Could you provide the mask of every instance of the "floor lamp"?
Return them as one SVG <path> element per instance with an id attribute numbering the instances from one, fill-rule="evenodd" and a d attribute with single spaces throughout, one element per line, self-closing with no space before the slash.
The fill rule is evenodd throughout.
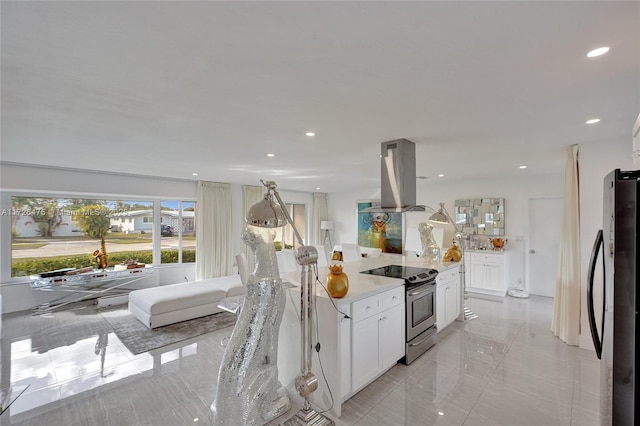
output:
<path id="1" fill-rule="evenodd" d="M 309 397 L 318 388 L 318 378 L 312 373 L 313 335 L 313 321 L 314 309 L 312 288 L 314 280 L 314 265 L 317 265 L 318 254 L 315 247 L 305 245 L 292 219 L 286 209 L 281 206 L 285 205 L 276 189 L 277 184 L 273 181 L 261 182 L 267 190 L 263 200 L 251 207 L 246 216 L 246 223 L 255 226 L 269 228 L 281 227 L 290 224 L 300 247 L 295 250 L 296 261 L 301 267 L 301 296 L 300 311 L 301 333 L 301 368 L 300 375 L 295 378 L 295 387 L 299 394 L 304 400 L 303 408 L 283 424 L 287 426 L 307 425 L 320 426 L 335 426 L 334 421 L 319 413 L 310 406 Z M 273 201 L 273 197 L 277 199 L 277 203 Z"/>
<path id="2" fill-rule="evenodd" d="M 444 203 L 439 203 L 440 207 L 437 212 L 430 216 L 429 220 L 434 222 L 443 223 L 451 223 L 456 231 L 456 235 L 455 237 L 458 241 L 460 250 L 462 254 L 461 259 L 460 270 L 461 288 L 463 292 L 463 295 L 461 303 L 461 312 L 458 319 L 462 321 L 468 321 L 477 318 L 477 314 L 473 313 L 466 305 L 466 300 L 468 300 L 468 294 L 466 290 L 466 269 L 464 252 L 465 248 L 463 242 L 464 233 L 459 228 L 446 209 Z"/>

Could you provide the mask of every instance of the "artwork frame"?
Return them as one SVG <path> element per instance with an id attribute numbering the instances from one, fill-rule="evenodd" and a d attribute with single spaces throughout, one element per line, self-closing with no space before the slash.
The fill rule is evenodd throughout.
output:
<path id="1" fill-rule="evenodd" d="M 482 197 L 480 198 L 455 200 L 455 218 L 457 226 L 461 226 L 464 233 L 478 235 L 501 236 L 505 235 L 505 198 L 496 198 Z"/>
<path id="2" fill-rule="evenodd" d="M 403 253 L 404 217 L 403 213 L 378 213 L 364 212 L 363 210 L 372 207 L 380 207 L 380 200 L 356 200 L 357 215 L 358 245 L 365 247 L 379 248 L 385 253 Z"/>

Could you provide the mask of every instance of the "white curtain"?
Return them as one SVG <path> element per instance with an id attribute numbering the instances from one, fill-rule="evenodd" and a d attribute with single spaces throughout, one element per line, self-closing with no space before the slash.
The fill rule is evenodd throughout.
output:
<path id="1" fill-rule="evenodd" d="M 196 244 L 196 280 L 222 276 L 231 275 L 233 270 L 232 235 L 232 208 L 230 184 L 225 183 L 203 182 L 198 182 L 197 195 L 196 233 L 197 237 Z"/>
<path id="2" fill-rule="evenodd" d="M 565 165 L 565 175 L 564 202 L 561 239 L 560 243 L 559 264 L 556 282 L 553 317 L 551 327 L 554 334 L 569 345 L 579 346 L 580 320 L 580 299 L 581 295 L 580 288 L 580 245 L 579 230 L 580 226 L 579 191 L 578 146 L 573 144 L 567 151 L 567 157 Z"/>
<path id="3" fill-rule="evenodd" d="M 244 218 L 249 209 L 255 204 L 260 201 L 264 198 L 264 186 L 255 186 L 243 185 L 243 224 L 244 222 Z M 248 267 L 250 272 L 253 272 L 255 265 L 255 259 L 251 248 L 244 244 L 244 252 L 246 256 Z M 246 222 L 242 228 L 245 229 L 246 227 Z"/>
<path id="4" fill-rule="evenodd" d="M 306 244 L 313 245 L 324 245 L 324 232 L 326 231 L 320 229 L 321 221 L 329 220 L 328 215 L 327 193 L 313 193 L 313 202 L 309 238 L 309 242 Z"/>

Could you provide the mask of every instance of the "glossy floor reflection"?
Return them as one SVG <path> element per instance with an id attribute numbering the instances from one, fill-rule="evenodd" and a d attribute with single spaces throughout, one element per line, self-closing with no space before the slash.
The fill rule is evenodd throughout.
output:
<path id="1" fill-rule="evenodd" d="M 480 317 L 466 323 L 455 323 L 439 335 L 438 343 L 410 366 L 397 365 L 343 405 L 343 417 L 335 422 L 344 425 L 598 425 L 599 364 L 594 352 L 567 346 L 549 332 L 553 300 L 533 296 L 528 299 L 470 299 L 470 306 Z M 209 407 L 214 394 L 219 363 L 224 349 L 220 342 L 231 333 L 228 328 L 165 348 L 134 356 L 120 342 L 94 306 L 82 306 L 45 317 L 33 317 L 26 313 L 4 315 L 2 327 L 2 386 L 29 387 L 0 418 L 0 425 L 179 425 L 210 424 Z"/>

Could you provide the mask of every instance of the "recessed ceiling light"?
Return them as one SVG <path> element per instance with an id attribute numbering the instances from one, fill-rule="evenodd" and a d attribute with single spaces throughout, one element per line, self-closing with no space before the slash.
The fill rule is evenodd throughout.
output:
<path id="1" fill-rule="evenodd" d="M 595 124 L 601 121 L 600 120 L 599 118 L 594 118 L 596 119 L 591 119 L 586 121 L 586 124 Z"/>
<path id="2" fill-rule="evenodd" d="M 438 177 L 443 177 L 446 175 L 443 174 L 439 174 Z"/>
<path id="3" fill-rule="evenodd" d="M 315 136 L 315 133 L 313 132 L 306 132 L 305 135 L 311 137 Z"/>
<path id="4" fill-rule="evenodd" d="M 316 187 L 316 190 L 320 190 L 321 188 L 320 187 Z"/>
<path id="5" fill-rule="evenodd" d="M 526 165 L 522 165 L 518 167 L 521 169 L 525 169 L 528 167 Z"/>
<path id="6" fill-rule="evenodd" d="M 266 155 L 269 157 L 275 157 L 275 154 L 269 153 Z"/>
<path id="7" fill-rule="evenodd" d="M 608 52 L 609 51 L 609 47 L 601 47 L 590 51 L 589 53 L 588 51 L 587 57 L 593 58 L 594 57 L 600 56 Z"/>
<path id="8" fill-rule="evenodd" d="M 192 176 L 198 176 L 198 173 L 192 173 Z"/>

